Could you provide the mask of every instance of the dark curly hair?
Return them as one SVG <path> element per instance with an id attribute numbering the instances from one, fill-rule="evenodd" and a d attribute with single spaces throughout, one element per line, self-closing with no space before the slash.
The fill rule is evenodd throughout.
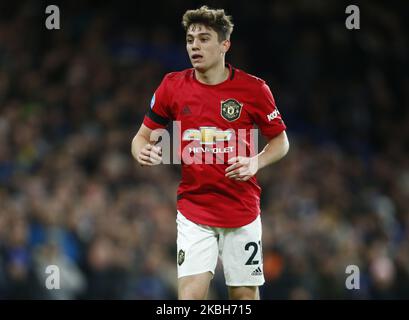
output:
<path id="1" fill-rule="evenodd" d="M 230 36 L 233 30 L 234 25 L 232 22 L 232 17 L 225 14 L 224 9 L 211 9 L 206 6 L 203 6 L 198 9 L 194 10 L 187 10 L 183 16 L 182 20 L 182 24 L 186 32 L 192 24 L 202 24 L 213 29 L 218 35 L 219 42 L 230 38 Z"/>

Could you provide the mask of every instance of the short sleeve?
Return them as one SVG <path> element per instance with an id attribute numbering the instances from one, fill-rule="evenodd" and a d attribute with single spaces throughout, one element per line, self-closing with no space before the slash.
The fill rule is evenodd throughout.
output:
<path id="1" fill-rule="evenodd" d="M 254 121 L 261 131 L 262 135 L 269 139 L 271 139 L 278 135 L 283 131 L 286 130 L 286 125 L 285 125 L 281 115 L 276 106 L 274 98 L 269 87 L 266 83 L 262 83 L 261 89 L 257 95 L 255 105 L 255 109 L 252 115 Z"/>
<path id="2" fill-rule="evenodd" d="M 154 93 L 150 103 L 150 107 L 145 116 L 143 123 L 149 128 L 153 130 L 160 128 L 165 128 L 172 119 L 172 115 L 170 109 L 171 101 L 169 91 L 169 82 L 166 76 L 165 76 L 161 83 Z"/>

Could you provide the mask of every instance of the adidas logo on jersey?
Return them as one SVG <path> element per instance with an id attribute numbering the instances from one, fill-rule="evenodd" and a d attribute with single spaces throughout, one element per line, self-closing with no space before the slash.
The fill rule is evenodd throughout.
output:
<path id="1" fill-rule="evenodd" d="M 254 270 L 251 274 L 251 275 L 256 276 L 262 275 L 263 273 L 260 267 L 258 267 L 258 268 Z"/>

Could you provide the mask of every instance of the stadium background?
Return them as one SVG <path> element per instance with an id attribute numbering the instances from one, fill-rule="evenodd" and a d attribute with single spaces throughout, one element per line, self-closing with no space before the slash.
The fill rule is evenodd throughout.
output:
<path id="1" fill-rule="evenodd" d="M 70 2 L 21 1 L 0 3 L 0 299 L 176 299 L 175 196 L 179 175 L 178 166 L 162 166 L 142 170 L 131 157 L 130 143 L 148 107 L 151 96 L 164 73 L 189 67 L 180 20 L 184 10 L 201 6 L 203 1 L 181 1 L 106 2 L 102 5 L 92 1 Z M 337 1 L 208 1 L 208 5 L 226 8 L 236 24 L 227 61 L 239 68 L 265 79 L 271 88 L 288 127 L 291 149 L 285 160 L 261 171 L 263 233 L 266 284 L 260 291 L 263 299 L 384 299 L 409 297 L 409 121 L 408 6 L 405 1 L 378 3 L 360 0 L 361 29 L 350 31 L 345 28 L 345 4 Z M 57 3 L 61 13 L 61 30 L 48 31 L 45 27 L 45 6 Z M 45 290 L 46 265 L 59 265 L 61 273 L 61 290 Z M 360 267 L 360 290 L 345 290 L 345 267 L 354 264 Z M 227 298 L 223 275 L 219 266 L 211 288 L 211 298 Z"/>

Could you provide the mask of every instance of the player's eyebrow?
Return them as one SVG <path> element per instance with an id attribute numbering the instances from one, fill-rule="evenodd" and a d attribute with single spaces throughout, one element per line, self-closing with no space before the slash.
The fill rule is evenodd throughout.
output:
<path id="1" fill-rule="evenodd" d="M 211 36 L 211 33 L 205 32 L 200 32 L 202 33 L 198 33 L 197 36 Z M 195 36 L 190 33 L 188 33 L 186 37 L 193 37 Z"/>

